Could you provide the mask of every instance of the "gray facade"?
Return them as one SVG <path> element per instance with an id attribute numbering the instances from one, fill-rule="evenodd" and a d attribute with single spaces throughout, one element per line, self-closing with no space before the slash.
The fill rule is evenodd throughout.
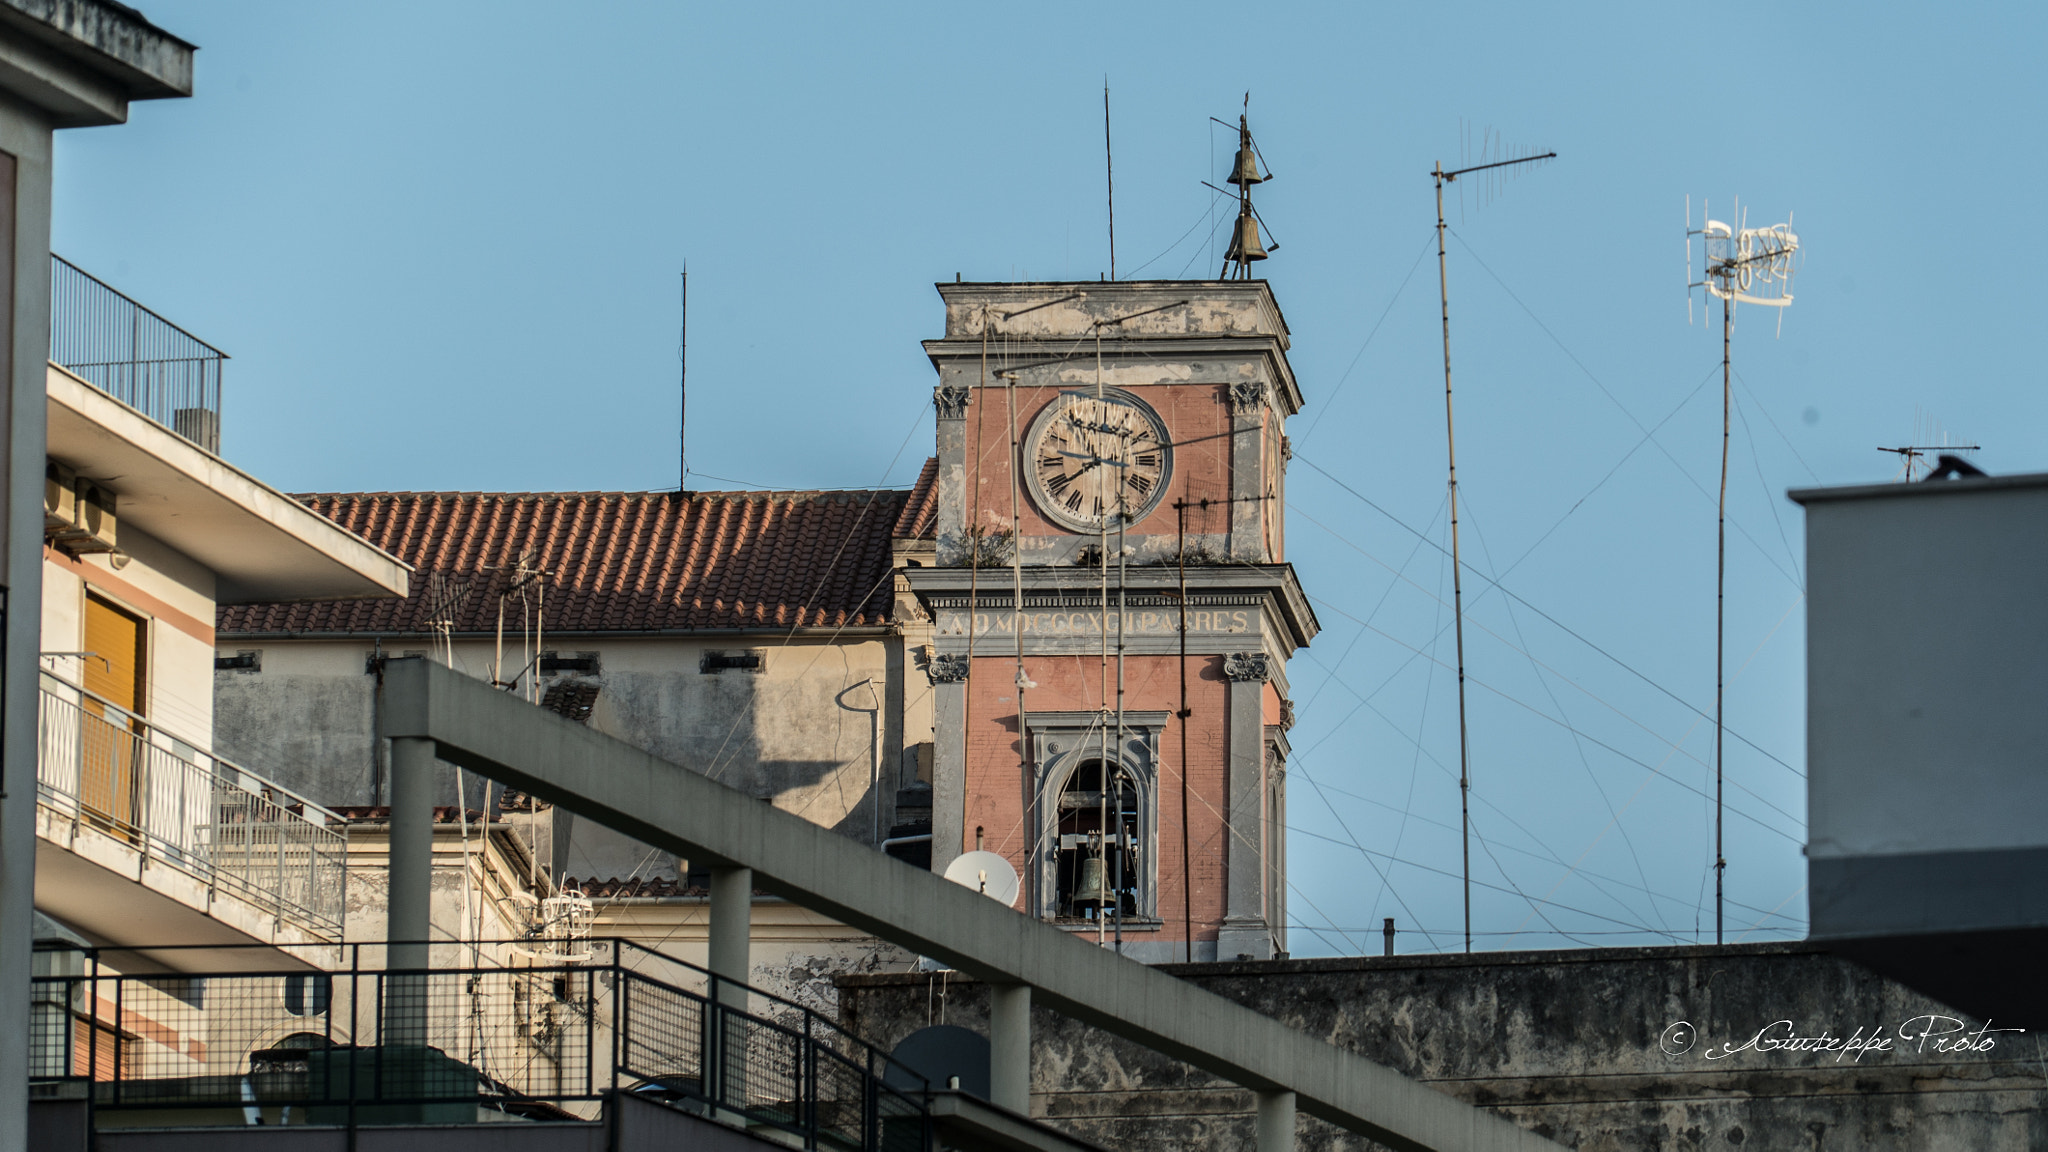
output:
<path id="1" fill-rule="evenodd" d="M 549 650 L 592 662 L 590 669 L 543 675 L 543 690 L 581 687 L 590 693 L 587 721 L 591 727 L 869 842 L 897 819 L 897 793 L 916 781 L 918 742 L 929 739 L 929 720 L 907 740 L 901 639 L 887 628 L 842 631 L 835 644 L 764 634 L 701 638 L 588 635 L 550 639 Z M 330 805 L 374 805 L 388 801 L 388 741 L 380 739 L 373 643 L 358 640 L 224 635 L 221 654 L 257 653 L 257 667 L 220 668 L 215 679 L 215 743 L 222 756 L 275 766 L 279 781 Z M 556 841 L 556 877 L 679 879 L 678 860 L 601 827 L 574 821 Z M 458 639 L 457 666 L 488 677 L 491 641 Z M 707 654 L 755 652 L 759 668 L 707 671 Z M 401 635 L 379 643 L 386 655 L 399 656 L 429 642 Z M 453 769 L 446 769 L 436 802 L 455 803 Z M 927 687 L 921 674 L 912 676 L 909 707 L 919 707 Z M 472 781 L 468 806 L 482 807 L 482 785 Z"/>
<path id="2" fill-rule="evenodd" d="M 1808 564 L 1808 861 L 1812 936 L 1959 1007 L 2032 1026 L 2048 1026 L 2048 997 L 2039 980 L 2041 948 L 2048 943 L 2048 567 L 2048 475 L 2036 474 L 1794 491 L 1806 511 Z"/>

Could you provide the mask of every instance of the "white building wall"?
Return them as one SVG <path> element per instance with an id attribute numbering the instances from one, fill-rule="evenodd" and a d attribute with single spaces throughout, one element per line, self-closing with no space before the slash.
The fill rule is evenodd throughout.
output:
<path id="1" fill-rule="evenodd" d="M 73 558 L 45 548 L 41 652 L 72 654 L 42 658 L 43 669 L 73 683 L 82 682 L 86 657 L 74 654 L 84 650 L 84 607 L 87 590 L 147 620 L 146 650 L 148 659 L 143 716 L 169 734 L 201 749 L 212 745 L 214 576 L 210 571 L 141 532 L 130 529 L 120 533 L 120 543 L 129 560 L 117 570 L 106 553 Z"/>

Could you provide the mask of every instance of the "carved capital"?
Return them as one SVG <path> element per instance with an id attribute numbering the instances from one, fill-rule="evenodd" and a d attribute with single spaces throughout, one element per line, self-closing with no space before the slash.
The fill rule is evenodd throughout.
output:
<path id="1" fill-rule="evenodd" d="M 968 387 L 961 385 L 942 385 L 934 388 L 934 400 L 939 420 L 959 420 L 965 418 L 970 393 Z"/>
<path id="2" fill-rule="evenodd" d="M 1256 413 L 1267 403 L 1268 389 L 1264 382 L 1249 380 L 1238 380 L 1230 384 L 1230 401 L 1234 413 L 1238 415 L 1251 415 Z"/>
<path id="3" fill-rule="evenodd" d="M 1261 652 L 1226 653 L 1223 666 L 1224 675 L 1228 680 L 1236 682 L 1264 682 L 1270 678 L 1268 655 Z"/>
<path id="4" fill-rule="evenodd" d="M 1283 733 L 1290 730 L 1295 726 L 1296 720 L 1295 709 L 1291 699 L 1284 698 L 1280 701 L 1279 726 Z"/>
<path id="5" fill-rule="evenodd" d="M 932 684 L 953 683 L 963 682 L 968 678 L 969 660 L 965 655 L 946 654 L 934 656 L 927 664 L 925 670 Z"/>

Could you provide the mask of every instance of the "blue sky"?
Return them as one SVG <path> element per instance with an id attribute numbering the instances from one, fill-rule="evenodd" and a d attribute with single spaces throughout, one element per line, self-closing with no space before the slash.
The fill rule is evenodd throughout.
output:
<path id="1" fill-rule="evenodd" d="M 1475 795 L 1474 924 L 1481 948 L 1662 942 L 1712 934 L 1711 846 L 1714 506 L 1719 444 L 1718 325 L 1688 323 L 1681 265 L 1684 204 L 1745 205 L 1752 225 L 1794 218 L 1806 255 L 1790 312 L 1738 314 L 1729 555 L 1729 937 L 1803 935 L 1803 520 L 1786 487 L 1887 480 L 1897 465 L 1876 450 L 1938 423 L 1992 472 L 2048 470 L 2048 391 L 2028 334 L 2041 309 L 2044 13 L 2036 6 L 1518 4 L 1041 6 L 435 3 L 312 5 L 182 1 L 149 4 L 148 16 L 201 46 L 195 99 L 136 106 L 130 125 L 61 135 L 55 248 L 228 352 L 224 453 L 287 490 L 661 488 L 676 484 L 677 271 L 689 260 L 692 487 L 907 484 L 931 446 L 930 370 L 916 342 L 939 333 L 938 279 L 1095 278 L 1106 269 L 1100 88 L 1113 87 L 1119 273 L 1214 275 L 1222 242 L 1202 180 L 1221 178 L 1243 94 L 1276 179 L 1257 192 L 1281 248 L 1262 266 L 1286 312 L 1307 407 L 1295 422 L 1290 545 L 1325 631 L 1290 669 L 1299 713 L 1290 803 L 1296 953 L 1378 950 L 1380 918 L 1397 917 L 1402 951 L 1459 946 L 1457 739 L 1443 555 L 1443 415 L 1429 169 L 1484 133 L 1561 158 L 1449 211 Z"/>

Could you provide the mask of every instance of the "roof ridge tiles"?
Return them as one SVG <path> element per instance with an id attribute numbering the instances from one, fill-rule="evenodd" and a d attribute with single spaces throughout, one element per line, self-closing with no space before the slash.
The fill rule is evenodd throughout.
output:
<path id="1" fill-rule="evenodd" d="M 893 598 L 870 595 L 890 568 L 894 532 L 913 523 L 916 492 L 877 488 L 833 491 L 686 494 L 646 493 L 320 493 L 297 497 L 313 510 L 357 532 L 420 569 L 405 600 L 345 601 L 309 605 L 261 604 L 221 608 L 218 623 L 222 634 L 279 631 L 313 634 L 345 632 L 424 633 L 433 573 L 470 578 L 473 589 L 503 589 L 509 565 L 529 549 L 538 554 L 546 577 L 547 626 L 552 630 L 628 631 L 886 623 Z M 487 633 L 495 623 L 495 596 L 473 594 L 456 608 L 455 630 Z"/>

